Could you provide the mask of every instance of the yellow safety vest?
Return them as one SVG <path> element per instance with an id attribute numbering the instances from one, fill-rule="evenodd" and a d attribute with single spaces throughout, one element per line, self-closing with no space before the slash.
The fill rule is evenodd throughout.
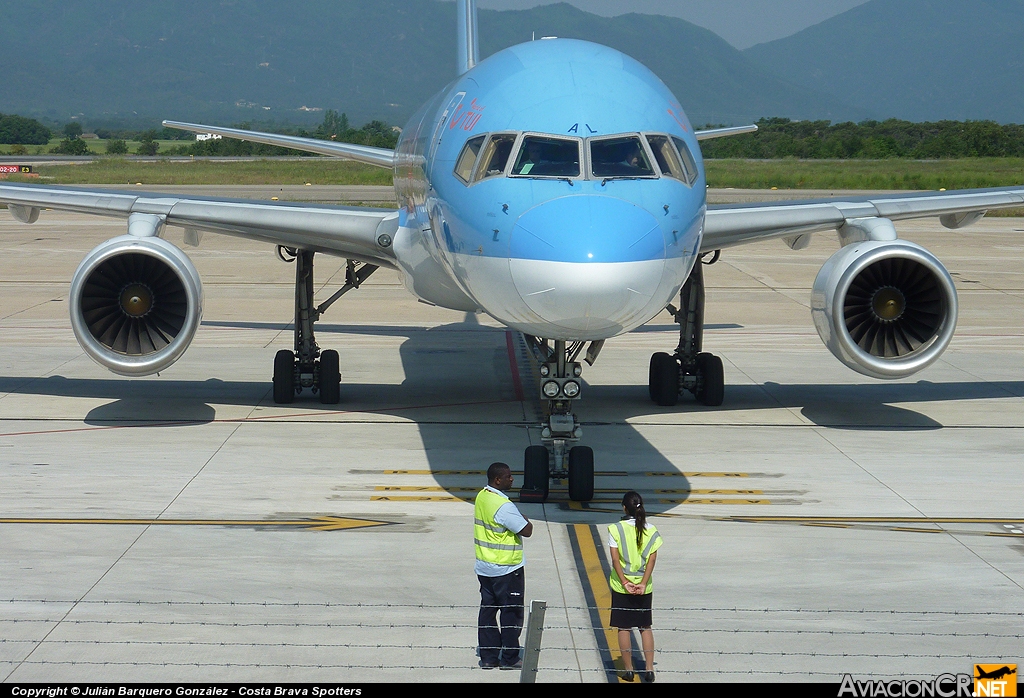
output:
<path id="1" fill-rule="evenodd" d="M 646 571 L 646 567 L 649 556 L 661 547 L 662 539 L 656 528 L 648 522 L 645 526 L 640 546 L 637 545 L 635 525 L 624 520 L 609 526 L 609 533 L 616 542 L 618 547 L 620 564 L 627 581 L 637 584 L 641 582 Z M 628 593 L 622 584 L 613 568 L 611 572 L 609 582 L 612 589 L 617 592 L 624 594 Z M 653 578 L 649 578 L 644 594 L 652 594 L 653 584 Z"/>
<path id="2" fill-rule="evenodd" d="M 477 559 L 489 563 L 501 565 L 517 565 L 523 562 L 523 546 L 521 537 L 495 521 L 495 516 L 499 508 L 510 501 L 508 497 L 494 492 L 488 489 L 482 489 L 475 498 L 474 521 L 474 540 Z"/>

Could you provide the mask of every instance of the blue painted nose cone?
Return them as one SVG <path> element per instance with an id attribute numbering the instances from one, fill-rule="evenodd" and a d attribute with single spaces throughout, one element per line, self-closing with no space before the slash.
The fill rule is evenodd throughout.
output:
<path id="1" fill-rule="evenodd" d="M 521 215 L 513 229 L 510 242 L 510 253 L 513 258 L 577 263 L 598 262 L 604 263 L 646 261 L 666 258 L 664 239 L 657 219 L 648 211 L 630 202 L 607 196 L 582 194 L 562 197 L 544 202 Z"/>

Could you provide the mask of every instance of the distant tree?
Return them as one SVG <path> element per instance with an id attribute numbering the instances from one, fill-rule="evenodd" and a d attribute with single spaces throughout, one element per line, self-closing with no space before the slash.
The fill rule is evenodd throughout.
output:
<path id="1" fill-rule="evenodd" d="M 27 150 L 24 145 L 17 144 L 10 147 L 10 154 L 18 156 L 27 155 Z"/>
<path id="2" fill-rule="evenodd" d="M 127 143 L 121 139 L 112 139 L 107 142 L 106 147 L 106 153 L 113 155 L 125 155 L 129 153 Z"/>
<path id="3" fill-rule="evenodd" d="M 63 131 L 68 140 L 74 140 L 80 137 L 83 133 L 83 129 L 80 123 L 76 122 L 70 122 L 64 126 Z"/>
<path id="4" fill-rule="evenodd" d="M 85 141 L 79 138 L 68 138 L 61 140 L 59 144 L 50 150 L 50 153 L 68 155 L 86 155 L 90 153 L 88 146 Z"/>
<path id="5" fill-rule="evenodd" d="M 0 144 L 46 145 L 51 137 L 51 131 L 36 120 L 16 115 L 6 115 L 0 114 Z"/>
<path id="6" fill-rule="evenodd" d="M 157 155 L 159 145 L 156 141 L 157 134 L 155 130 L 144 131 L 140 136 L 140 144 L 136 152 L 140 155 L 149 156 Z"/>
<path id="7" fill-rule="evenodd" d="M 347 115 L 346 113 L 339 114 L 336 110 L 328 109 L 325 114 L 324 120 L 315 133 L 315 137 L 322 139 L 346 142 L 346 137 L 351 129 Z"/>

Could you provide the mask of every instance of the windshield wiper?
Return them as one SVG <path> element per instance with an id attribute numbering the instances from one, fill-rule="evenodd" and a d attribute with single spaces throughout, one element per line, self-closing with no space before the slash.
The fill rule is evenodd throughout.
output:
<path id="1" fill-rule="evenodd" d="M 615 180 L 637 180 L 643 178 L 648 178 L 648 176 L 614 176 L 612 177 L 606 177 L 602 179 L 601 186 L 605 186 L 608 181 Z"/>

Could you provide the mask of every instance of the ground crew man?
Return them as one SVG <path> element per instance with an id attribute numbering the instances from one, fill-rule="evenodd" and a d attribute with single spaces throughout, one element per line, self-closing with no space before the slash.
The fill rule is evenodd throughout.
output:
<path id="1" fill-rule="evenodd" d="M 487 472 L 488 486 L 481 490 L 475 499 L 474 520 L 474 537 L 476 556 L 475 570 L 480 584 L 481 604 L 478 619 L 478 637 L 480 664 L 483 669 L 513 669 L 521 667 L 519 639 L 523 625 L 525 581 L 522 538 L 532 536 L 533 525 L 523 516 L 505 493 L 512 488 L 513 478 L 508 464 L 497 462 L 490 465 Z M 497 618 L 499 609 L 501 613 L 499 627 Z"/>

